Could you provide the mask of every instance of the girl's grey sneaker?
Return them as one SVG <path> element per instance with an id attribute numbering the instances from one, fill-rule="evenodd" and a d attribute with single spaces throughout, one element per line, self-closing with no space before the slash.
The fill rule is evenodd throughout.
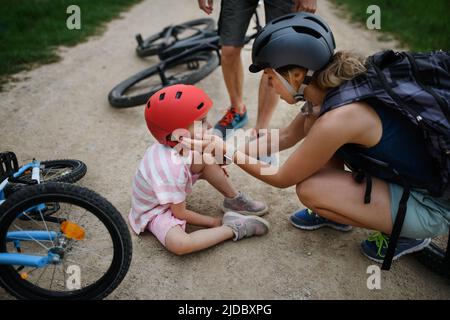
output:
<path id="1" fill-rule="evenodd" d="M 237 197 L 233 198 L 225 198 L 222 204 L 221 203 L 221 208 L 223 212 L 232 211 L 237 212 L 244 215 L 249 215 L 262 216 L 269 210 L 266 204 L 260 201 L 256 201 L 251 199 L 250 197 L 240 191 Z"/>
<path id="2" fill-rule="evenodd" d="M 268 222 L 264 219 L 256 216 L 245 216 L 241 214 L 231 211 L 224 214 L 222 222 L 224 226 L 228 226 L 232 229 L 235 236 L 232 241 L 237 241 L 247 237 L 257 236 L 261 236 L 267 234 L 269 230 L 270 226 Z"/>

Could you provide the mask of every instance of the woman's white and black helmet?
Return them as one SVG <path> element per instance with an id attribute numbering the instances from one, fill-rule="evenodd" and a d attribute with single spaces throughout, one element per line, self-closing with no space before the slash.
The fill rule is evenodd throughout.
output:
<path id="1" fill-rule="evenodd" d="M 320 70 L 326 66 L 333 56 L 335 48 L 335 41 L 331 29 L 323 19 L 316 15 L 302 12 L 303 13 L 294 13 L 285 15 L 270 22 L 264 27 L 258 35 L 253 44 L 252 51 L 252 63 L 249 68 L 250 72 L 255 73 L 267 68 L 276 69 L 292 65 L 302 67 L 308 70 L 308 76 L 304 83 L 298 91 L 295 91 L 287 81 L 277 73 L 280 79 L 292 95 L 299 101 L 304 100 L 303 93 L 305 87 L 309 82 L 313 72 Z"/>

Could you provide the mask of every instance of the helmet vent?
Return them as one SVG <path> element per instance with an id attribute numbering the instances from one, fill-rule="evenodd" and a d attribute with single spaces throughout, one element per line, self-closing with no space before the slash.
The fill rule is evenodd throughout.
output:
<path id="1" fill-rule="evenodd" d="M 314 17 L 310 16 L 303 18 L 311 21 L 312 21 L 320 25 L 327 33 L 331 31 L 318 19 Z"/>
<path id="2" fill-rule="evenodd" d="M 288 20 L 296 16 L 294 15 L 286 15 L 288 16 L 284 16 L 277 19 L 273 21 L 272 20 L 272 24 L 275 24 L 285 20 Z"/>
<path id="3" fill-rule="evenodd" d="M 197 110 L 201 110 L 199 109 L 203 108 L 204 104 L 203 101 L 202 104 L 201 102 L 199 106 L 197 106 Z"/>
<path id="4" fill-rule="evenodd" d="M 148 101 L 147 105 L 147 109 L 151 108 L 150 107 L 150 101 Z"/>
<path id="5" fill-rule="evenodd" d="M 258 56 L 259 53 L 268 43 L 270 41 L 271 35 L 268 36 L 262 40 L 258 47 L 256 48 L 255 52 L 255 56 Z"/>
<path id="6" fill-rule="evenodd" d="M 310 28 L 301 26 L 293 26 L 292 28 L 298 33 L 307 34 L 312 36 L 318 39 L 319 39 L 323 36 L 318 32 Z"/>
<path id="7" fill-rule="evenodd" d="M 176 94 L 175 98 L 178 99 L 180 99 L 182 94 L 181 90 L 180 92 L 179 90 Z"/>
<path id="8" fill-rule="evenodd" d="M 165 93 L 161 93 L 159 97 L 159 100 L 163 100 L 165 96 Z"/>

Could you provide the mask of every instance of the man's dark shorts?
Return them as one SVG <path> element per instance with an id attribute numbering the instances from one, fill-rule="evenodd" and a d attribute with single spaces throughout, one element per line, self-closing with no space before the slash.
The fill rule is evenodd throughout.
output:
<path id="1" fill-rule="evenodd" d="M 245 36 L 251 19 L 259 1 L 257 0 L 222 0 L 221 5 L 221 9 L 219 21 L 219 29 L 220 41 L 222 45 L 242 47 L 245 43 Z M 292 12 L 293 4 L 292 0 L 269 0 L 264 2 L 266 23 L 278 17 Z"/>

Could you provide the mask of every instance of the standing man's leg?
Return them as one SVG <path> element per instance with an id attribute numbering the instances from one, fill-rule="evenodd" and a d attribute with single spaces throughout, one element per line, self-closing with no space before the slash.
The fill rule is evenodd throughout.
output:
<path id="1" fill-rule="evenodd" d="M 221 133 L 222 137 L 226 138 L 227 130 L 233 130 L 243 127 L 248 121 L 247 113 L 243 98 L 244 69 L 241 58 L 241 50 L 245 43 L 245 35 L 249 25 L 252 16 L 258 4 L 258 0 L 222 0 L 219 24 L 219 30 L 220 40 L 222 47 L 222 58 L 221 62 L 223 75 L 230 101 L 230 106 L 227 112 L 215 126 L 215 129 Z"/>
<path id="2" fill-rule="evenodd" d="M 241 53 L 242 47 L 236 46 L 227 45 L 223 45 L 221 51 L 221 65 L 224 79 L 229 96 L 230 101 L 230 105 L 235 108 L 238 113 L 244 113 L 243 90 L 244 74 L 243 70 L 243 66 L 241 57 Z"/>

